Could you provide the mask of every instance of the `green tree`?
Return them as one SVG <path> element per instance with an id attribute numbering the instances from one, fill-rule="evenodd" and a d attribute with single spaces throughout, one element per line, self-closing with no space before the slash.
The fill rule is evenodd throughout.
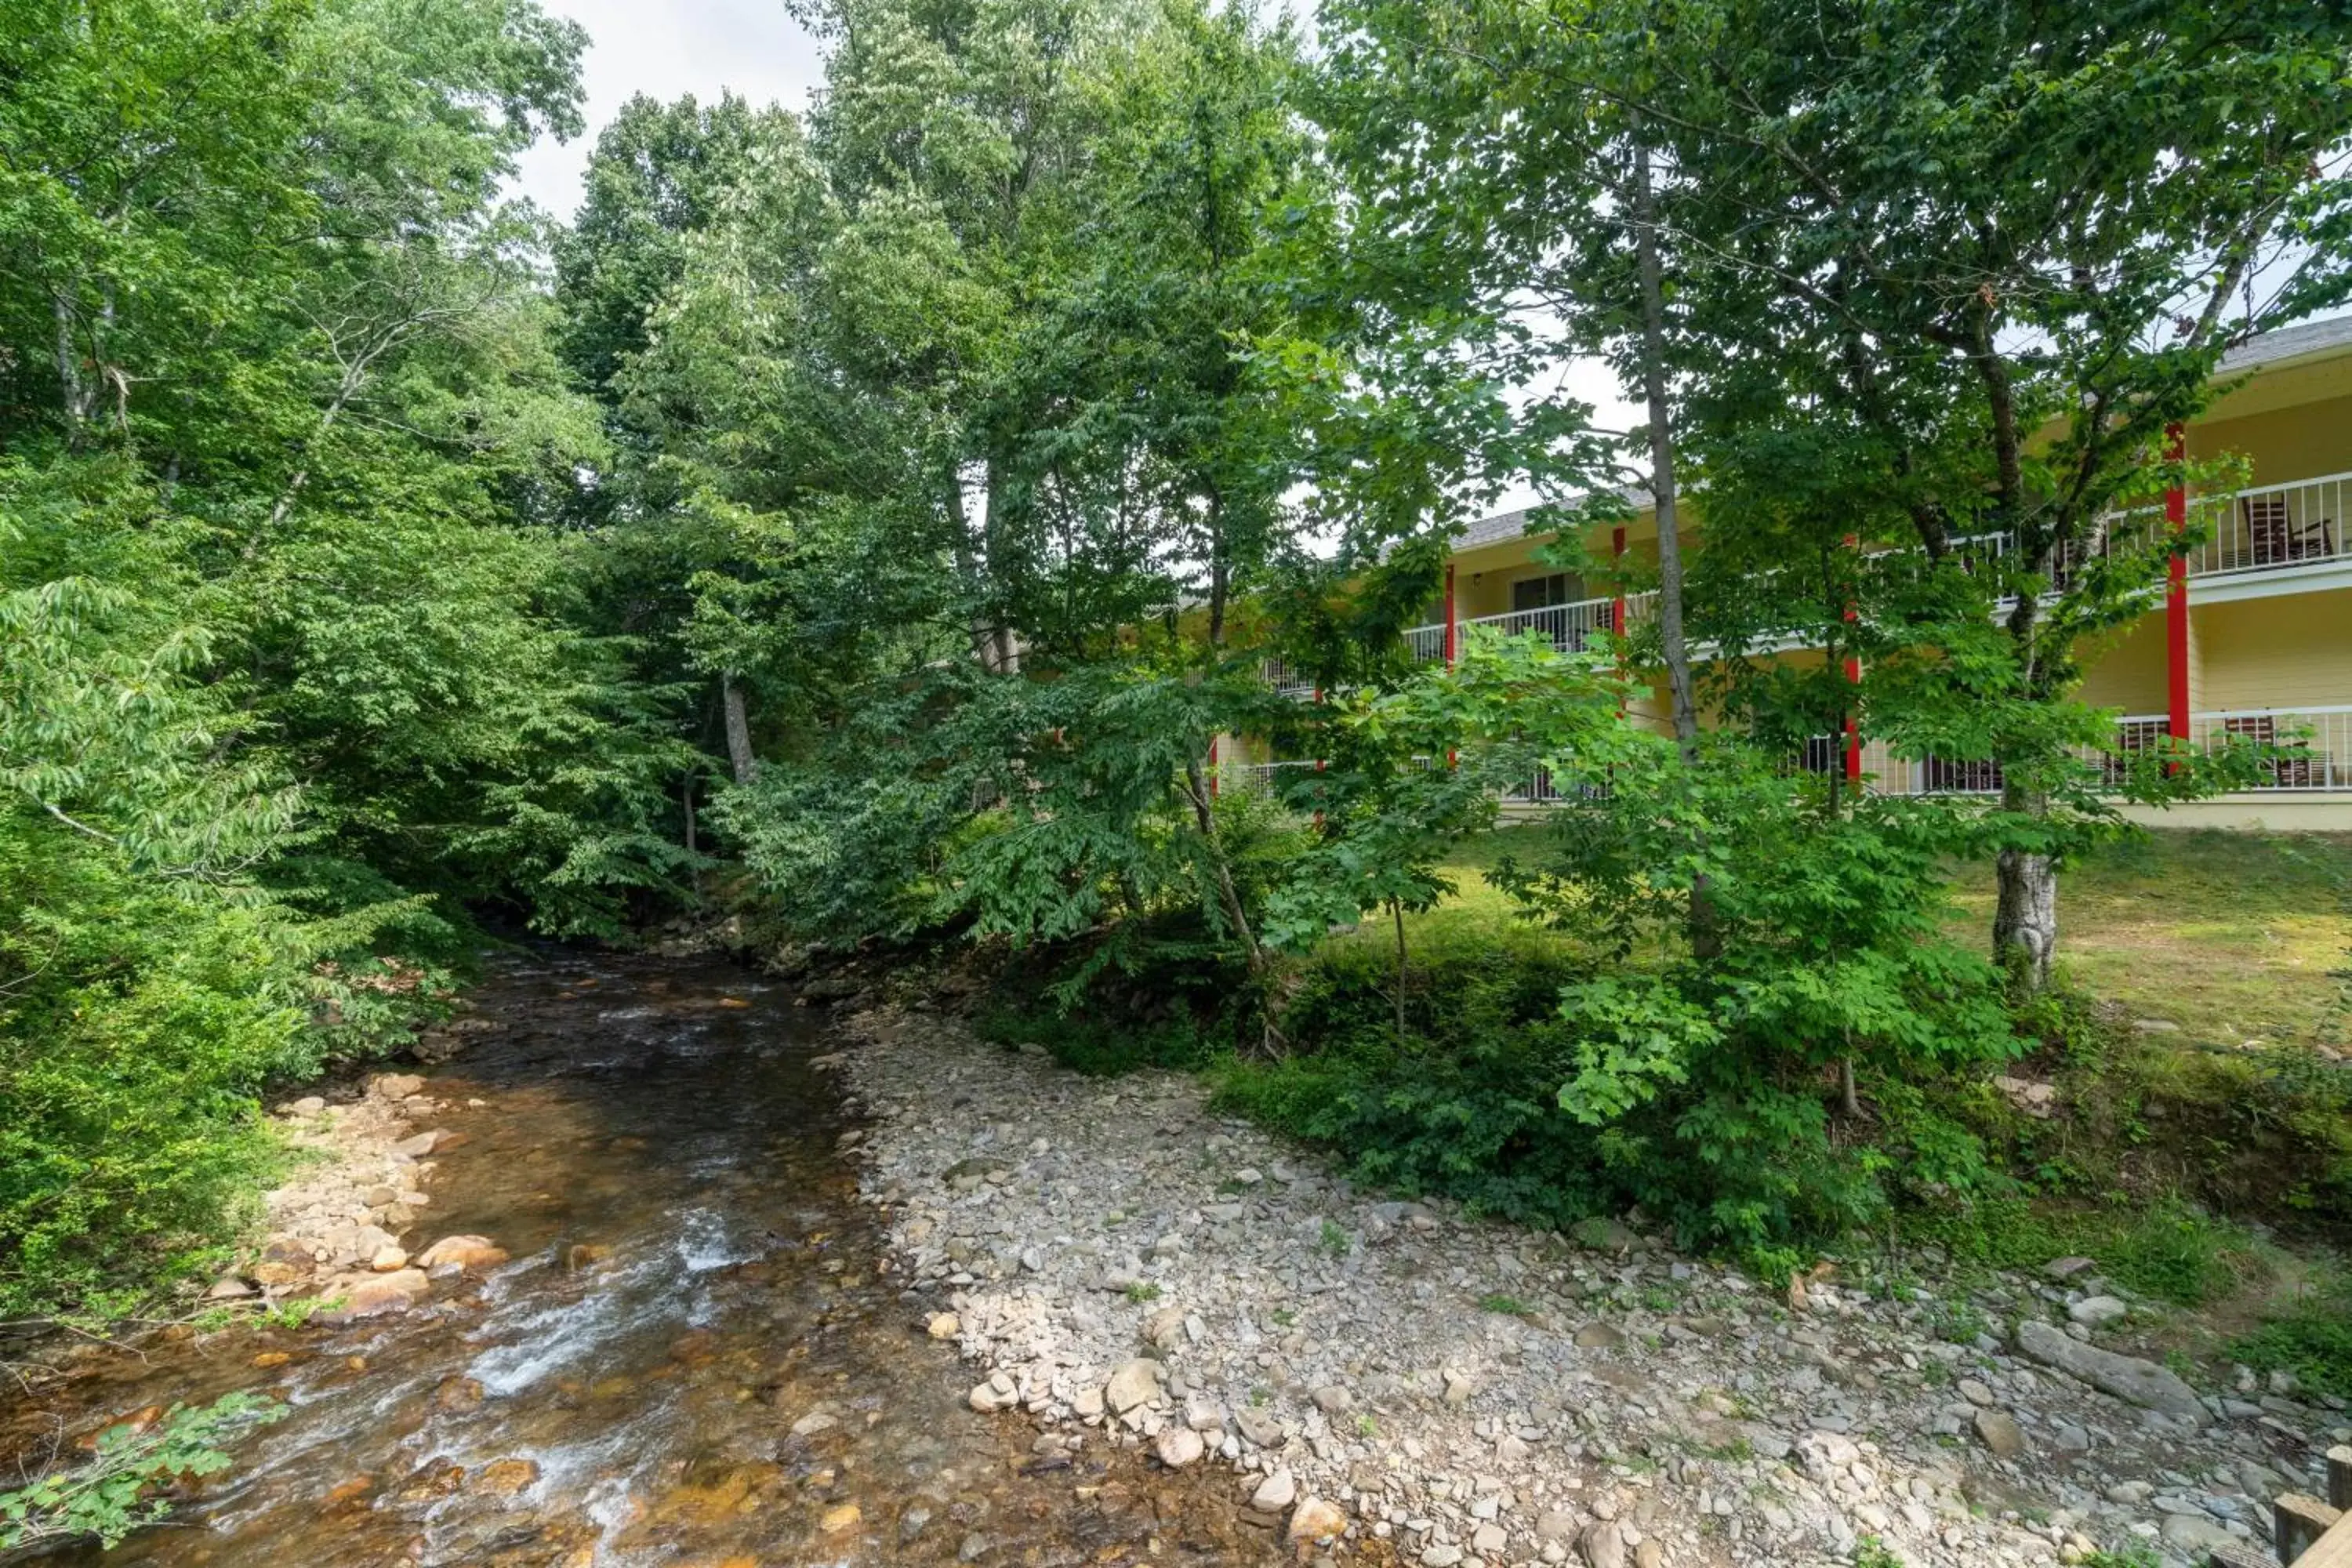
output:
<path id="1" fill-rule="evenodd" d="M 633 97 L 601 132 L 587 167 L 582 205 L 554 247 L 563 356 L 588 390 L 617 401 L 614 383 L 626 362 L 649 347 L 649 318 L 686 271 L 693 237 L 719 224 L 729 197 L 757 168 L 768 150 L 796 145 L 796 128 L 779 109 L 755 109 L 730 92 L 704 106 L 689 95 L 667 105 L 642 94 Z"/>
<path id="2" fill-rule="evenodd" d="M 1455 889 L 1439 868 L 1445 852 L 1494 822 L 1503 795 L 1529 787 L 1544 768 L 1543 756 L 1573 752 L 1589 775 L 1606 776 L 1628 735 L 1619 711 L 1625 691 L 1598 655 L 1563 660 L 1538 636 L 1507 642 L 1480 634 L 1464 649 L 1458 668 L 1427 670 L 1391 689 L 1362 686 L 1339 696 L 1312 725 L 1319 765 L 1285 788 L 1295 811 L 1312 811 L 1318 828 L 1314 847 L 1297 859 L 1269 901 L 1267 941 L 1302 954 L 1317 949 L 1330 928 L 1383 910 L 1390 918 L 1395 945 L 1394 1021 L 1401 1045 L 1407 1033 L 1408 954 L 1405 914 L 1428 910 Z"/>
<path id="3" fill-rule="evenodd" d="M 2090 16 L 2009 8 L 1965 19 L 1927 5 L 1831 5 L 1800 36 L 1759 15 L 1730 12 L 1677 37 L 1675 100 L 1702 111 L 1668 119 L 1691 195 L 1681 220 L 1691 244 L 1693 379 L 1710 388 L 1713 471 L 1732 489 L 1756 490 L 1735 468 L 1790 474 L 1812 456 L 1842 488 L 1843 511 L 1863 548 L 1901 543 L 1986 585 L 1965 613 L 1932 614 L 1907 641 L 1913 668 L 1877 706 L 1878 722 L 1911 752 L 1992 758 L 2002 773 L 2000 806 L 1987 822 L 2000 874 L 1993 950 L 2032 988 L 2045 982 L 2056 936 L 2056 866 L 2094 808 L 2077 752 L 2111 747 L 2103 719 L 2074 700 L 2084 642 L 2137 616 L 2169 552 L 2187 546 L 2131 515 L 2188 473 L 2168 457 L 2168 431 L 2208 405 L 2222 354 L 2249 335 L 2343 300 L 2352 287 L 2340 240 L 2352 221 L 2352 187 L 2329 163 L 2352 128 L 2351 21 L 2342 6 L 2145 0 Z M 1780 414 L 1810 409 L 1809 430 Z"/>
<path id="4" fill-rule="evenodd" d="M 506 903 L 548 930 L 618 930 L 633 900 L 662 898 L 684 866 L 665 791 L 684 763 L 649 693 L 578 611 L 579 546 L 556 533 L 580 469 L 601 461 L 604 434 L 552 352 L 539 220 L 497 194 L 533 135 L 577 130 L 579 31 L 523 0 L 314 0 L 309 4 L 140 0 L 12 7 L 0 35 L 0 1311 L 118 1307 L 213 1259 L 276 1157 L 256 1100 L 266 1082 L 385 1046 L 447 987 L 462 903 Z"/>

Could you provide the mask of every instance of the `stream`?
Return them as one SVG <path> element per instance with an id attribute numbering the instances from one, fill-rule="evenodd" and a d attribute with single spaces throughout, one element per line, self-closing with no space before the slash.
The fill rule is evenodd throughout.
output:
<path id="1" fill-rule="evenodd" d="M 139 1408 L 251 1390 L 287 1403 L 286 1419 L 238 1439 L 233 1468 L 196 1489 L 177 1517 L 102 1554 L 91 1546 L 50 1553 L 42 1563 L 329 1568 L 492 1563 L 504 1568 L 780 1568 L 790 1563 L 1255 1563 L 1279 1555 L 1210 1467 L 1166 1473 L 1091 1432 L 1076 1453 L 1044 1444 L 1026 1420 L 971 1410 L 971 1371 L 923 1332 L 924 1315 L 945 1303 L 900 1291 L 839 1140 L 854 1124 L 815 1058 L 829 1047 L 821 1014 L 727 964 L 550 950 L 501 961 L 473 997 L 481 1017 L 499 1026 L 425 1083 L 446 1108 L 430 1212 L 412 1238 L 472 1232 L 494 1238 L 513 1260 L 405 1316 L 299 1331 L 245 1327 L 88 1357 L 0 1416 L 0 1453 L 88 1432 Z"/>

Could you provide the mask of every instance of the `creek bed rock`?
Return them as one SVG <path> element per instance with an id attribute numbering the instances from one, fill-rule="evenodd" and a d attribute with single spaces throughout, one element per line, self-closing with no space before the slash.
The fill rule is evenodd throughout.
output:
<path id="1" fill-rule="evenodd" d="M 215 1282 L 206 1295 L 215 1301 L 256 1297 L 268 1302 L 311 1296 L 341 1302 L 340 1314 L 359 1318 L 404 1311 L 430 1294 L 429 1277 L 505 1261 L 505 1254 L 482 1237 L 457 1237 L 433 1242 L 428 1187 L 437 1168 L 434 1156 L 459 1146 L 462 1138 L 435 1124 L 456 1107 L 427 1093 L 426 1079 L 414 1073 L 386 1072 L 367 1077 L 353 1094 L 333 1100 L 314 1093 L 278 1104 L 271 1114 L 280 1135 L 298 1153 L 294 1180 L 264 1194 L 265 1237 L 257 1252 Z M 438 1063 L 458 1053 L 467 1038 L 497 1029 L 487 1020 L 463 1018 L 425 1034 L 416 1049 L 421 1059 Z"/>
<path id="2" fill-rule="evenodd" d="M 2199 1395 L 2160 1367 L 2089 1343 L 2116 1316 L 2105 1304 L 2070 1318 L 2069 1306 L 2116 1293 L 2074 1258 L 2042 1277 L 2010 1275 L 1975 1294 L 1937 1282 L 1870 1291 L 1825 1274 L 1773 1287 L 1725 1266 L 1683 1256 L 1618 1221 L 1586 1222 L 1570 1236 L 1469 1219 L 1446 1202 L 1409 1203 L 1357 1189 L 1318 1160 L 1210 1110 L 1197 1081 L 1164 1072 L 1089 1080 L 1043 1058 L 980 1044 L 948 1016 L 881 1008 L 845 1021 L 852 1045 L 835 1059 L 874 1125 L 854 1146 L 865 1195 L 886 1214 L 915 1331 L 952 1340 L 975 1368 L 974 1406 L 1023 1413 L 1045 1428 L 1088 1427 L 1188 1468 L 1200 1453 L 1232 1470 L 1234 1496 L 1299 1542 L 1377 1542 L 1406 1563 L 1815 1564 L 1850 1562 L 1867 1537 L 1913 1565 L 2048 1564 L 2135 1544 L 2182 1563 L 2220 1536 L 2261 1542 L 2272 1494 L 2316 1488 L 2325 1447 L 2352 1437 L 2347 1415 L 2240 1381 L 2239 1398 Z"/>

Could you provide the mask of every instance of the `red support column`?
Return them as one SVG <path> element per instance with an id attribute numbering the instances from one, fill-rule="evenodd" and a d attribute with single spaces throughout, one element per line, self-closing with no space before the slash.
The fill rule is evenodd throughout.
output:
<path id="1" fill-rule="evenodd" d="M 1450 562 L 1445 568 L 1443 602 L 1443 648 L 1444 662 L 1450 669 L 1455 663 L 1457 657 L 1455 568 Z"/>
<path id="2" fill-rule="evenodd" d="M 1618 592 L 1612 602 L 1612 630 L 1621 638 L 1626 632 L 1627 602 L 1622 591 L 1621 580 Z M 1626 548 L 1626 531 L 1622 525 L 1612 530 L 1612 559 L 1621 563 Z"/>
<path id="3" fill-rule="evenodd" d="M 2190 633 L 2186 556 L 2176 553 L 2168 560 L 2166 614 L 2168 686 L 2168 733 L 2184 745 L 2190 740 Z M 2166 521 L 2175 536 L 2185 531 L 2187 521 L 2186 490 L 2178 475 L 2164 495 Z M 2178 464 L 2185 459 L 2185 431 L 2178 421 L 2168 428 L 2167 460 Z"/>
<path id="4" fill-rule="evenodd" d="M 1219 761 L 1219 750 L 1220 737 L 1213 735 L 1208 751 L 1208 775 L 1209 792 L 1212 798 L 1216 798 L 1220 793 Z"/>

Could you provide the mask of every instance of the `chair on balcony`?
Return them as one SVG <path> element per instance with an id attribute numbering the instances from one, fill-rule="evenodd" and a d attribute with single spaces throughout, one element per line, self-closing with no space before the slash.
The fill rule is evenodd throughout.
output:
<path id="1" fill-rule="evenodd" d="M 2248 557 L 2241 565 L 2263 567 L 2332 557 L 2336 552 L 2334 519 L 2324 518 L 2296 522 L 2288 495 L 2259 495 L 2241 498 L 2241 508 L 2245 526 Z"/>
<path id="2" fill-rule="evenodd" d="M 2101 754 L 2098 764 L 2103 784 L 2111 788 L 2118 788 L 2126 783 L 2137 758 L 2144 753 L 2158 750 L 2168 731 L 2168 722 L 2163 720 L 2141 720 L 2124 722 L 2118 726 L 2116 747 Z"/>
<path id="3" fill-rule="evenodd" d="M 2274 715 L 2263 714 L 2224 719 L 2223 725 L 2226 735 L 2274 750 L 2275 754 L 2266 763 L 2267 787 L 2288 789 L 2315 789 L 2328 787 L 2331 780 L 2331 759 L 2326 752 L 2315 752 L 2306 738 L 2280 742 Z"/>

